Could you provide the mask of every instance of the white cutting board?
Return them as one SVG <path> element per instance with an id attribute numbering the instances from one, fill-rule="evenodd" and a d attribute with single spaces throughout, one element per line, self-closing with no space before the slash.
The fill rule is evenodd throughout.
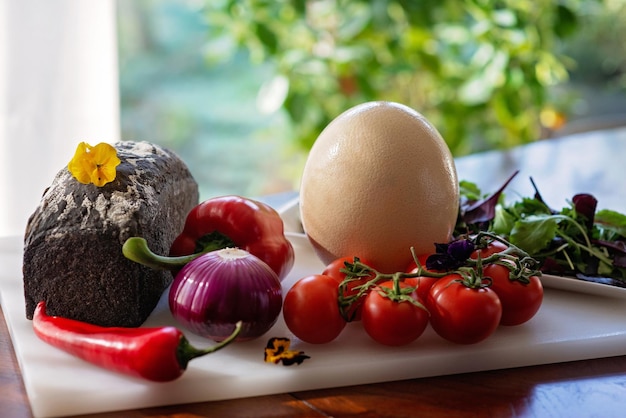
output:
<path id="1" fill-rule="evenodd" d="M 72 415 L 204 401 L 219 400 L 386 381 L 622 355 L 626 354 L 626 304 L 624 291 L 616 291 L 614 297 L 590 295 L 564 290 L 546 289 L 544 302 L 537 316 L 522 326 L 501 328 L 483 343 L 467 346 L 456 345 L 442 340 L 430 328 L 413 344 L 397 348 L 385 347 L 371 341 L 358 323 L 349 324 L 340 337 L 332 343 L 317 346 L 300 342 L 287 330 L 281 317 L 275 326 L 264 336 L 256 340 L 232 345 L 214 354 L 192 361 L 184 375 L 178 380 L 167 383 L 151 383 L 111 373 L 77 359 L 43 343 L 32 333 L 31 322 L 25 319 L 21 269 L 21 238 L 0 239 L 0 292 L 2 308 L 9 327 L 33 413 L 37 417 Z M 311 357 L 302 364 L 288 367 L 264 363 L 263 356 L 267 338 L 276 337 L 292 337 L 292 346 L 303 351 Z M 296 253 L 296 265 L 284 282 L 285 291 L 298 279 L 308 274 L 321 272 L 323 266 L 302 234 L 290 234 Z M 175 325 L 164 297 L 145 325 Z M 198 346 L 208 346 L 214 343 L 185 332 L 191 342 Z M 286 212 L 286 224 L 292 231 L 295 224 Z M 603 287 L 599 293 L 613 295 Z M 556 279 L 557 285 L 567 287 Z"/>

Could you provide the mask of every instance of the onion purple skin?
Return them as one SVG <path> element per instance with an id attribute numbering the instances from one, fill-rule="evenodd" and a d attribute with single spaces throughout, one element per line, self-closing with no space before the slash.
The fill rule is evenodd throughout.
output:
<path id="1" fill-rule="evenodd" d="M 227 248 L 203 254 L 184 266 L 176 276 L 171 286 L 169 294 L 169 304 L 172 315 L 179 323 L 195 334 L 217 341 L 222 341 L 234 331 L 236 323 L 241 320 L 243 324 L 236 341 L 245 341 L 260 337 L 274 325 L 282 309 L 282 290 L 281 283 L 277 275 L 265 262 L 244 250 L 233 248 Z"/>

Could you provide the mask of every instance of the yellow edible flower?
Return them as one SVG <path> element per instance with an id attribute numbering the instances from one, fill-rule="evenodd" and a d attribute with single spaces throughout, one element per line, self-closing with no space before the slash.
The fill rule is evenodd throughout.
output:
<path id="1" fill-rule="evenodd" d="M 117 155 L 117 151 L 112 145 L 105 143 L 100 143 L 93 147 L 85 142 L 81 142 L 77 147 L 76 151 L 72 160 L 68 163 L 68 168 L 71 173 L 80 183 L 87 184 L 92 183 L 98 187 L 101 187 L 115 179 L 116 175 L 116 168 L 121 162 Z"/>
<path id="2" fill-rule="evenodd" d="M 282 338 L 274 337 L 269 339 L 265 349 L 264 358 L 265 362 L 273 363 L 276 364 L 281 363 L 285 366 L 296 364 L 301 364 L 306 359 L 311 358 L 306 355 L 302 351 L 290 350 L 290 340 L 287 338 Z"/>

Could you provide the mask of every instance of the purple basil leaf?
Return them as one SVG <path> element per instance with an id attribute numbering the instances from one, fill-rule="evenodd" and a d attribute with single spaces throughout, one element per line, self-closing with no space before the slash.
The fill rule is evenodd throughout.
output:
<path id="1" fill-rule="evenodd" d="M 437 253 L 429 256 L 426 261 L 426 267 L 428 270 L 443 271 L 448 270 L 447 265 L 447 256 L 444 254 Z"/>
<path id="2" fill-rule="evenodd" d="M 448 249 L 449 244 L 447 243 L 435 243 L 435 252 L 438 254 L 446 254 Z"/>
<path id="3" fill-rule="evenodd" d="M 500 196 L 504 190 L 512 180 L 520 171 L 516 170 L 497 191 L 490 196 L 478 201 L 468 202 L 463 210 L 462 219 L 468 225 L 491 221 L 495 216 L 495 209 Z"/>
<path id="4" fill-rule="evenodd" d="M 472 253 L 474 251 L 475 247 L 472 241 L 466 239 L 462 239 L 453 242 L 449 245 L 447 253 L 454 259 L 464 261 L 468 259 Z"/>
<path id="5" fill-rule="evenodd" d="M 589 194 L 578 194 L 573 197 L 572 202 L 574 203 L 574 207 L 577 213 L 580 214 L 586 218 L 586 227 L 590 230 L 593 226 L 594 218 L 597 205 L 597 199 L 593 196 Z"/>
<path id="6" fill-rule="evenodd" d="M 474 249 L 474 244 L 468 240 L 460 240 L 445 244 L 435 244 L 436 249 L 436 253 L 429 256 L 426 261 L 426 268 L 430 270 L 446 271 L 453 270 L 464 265 L 466 261 L 470 256 Z"/>

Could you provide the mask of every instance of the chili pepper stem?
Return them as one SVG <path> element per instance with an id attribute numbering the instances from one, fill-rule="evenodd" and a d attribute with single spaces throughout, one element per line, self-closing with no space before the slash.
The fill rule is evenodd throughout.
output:
<path id="1" fill-rule="evenodd" d="M 177 351 L 177 358 L 182 370 L 186 369 L 189 362 L 194 359 L 217 351 L 225 347 L 235 340 L 242 328 L 242 321 L 238 321 L 235 326 L 235 330 L 225 339 L 215 345 L 207 348 L 201 349 L 192 346 L 188 340 L 183 336 L 180 341 Z"/>
<path id="2" fill-rule="evenodd" d="M 186 264 L 201 255 L 200 253 L 193 254 L 186 256 L 172 257 L 162 256 L 151 251 L 145 239 L 140 237 L 132 237 L 127 239 L 122 248 L 123 255 L 130 260 L 154 269 L 165 270 L 177 270 L 181 268 Z"/>

